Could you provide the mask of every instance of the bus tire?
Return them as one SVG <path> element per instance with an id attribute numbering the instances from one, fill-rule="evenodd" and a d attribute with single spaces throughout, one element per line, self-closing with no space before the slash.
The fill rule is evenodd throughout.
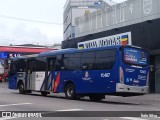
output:
<path id="1" fill-rule="evenodd" d="M 43 96 L 47 96 L 48 94 L 49 93 L 42 91 L 44 92 L 41 92 L 42 97 Z"/>
<path id="2" fill-rule="evenodd" d="M 97 102 L 102 100 L 104 98 L 102 96 L 98 95 L 89 95 L 90 100 L 93 101 Z"/>
<path id="3" fill-rule="evenodd" d="M 29 90 L 24 91 L 28 94 L 33 93 L 31 92 L 33 91 Z"/>
<path id="4" fill-rule="evenodd" d="M 74 84 L 70 83 L 66 85 L 65 90 L 65 95 L 67 99 L 71 99 L 72 100 L 76 99 L 76 92 Z"/>
<path id="5" fill-rule="evenodd" d="M 23 82 L 20 82 L 18 86 L 20 87 L 18 87 L 19 91 L 20 94 L 25 94 L 27 92 L 24 90 L 24 86 Z"/>

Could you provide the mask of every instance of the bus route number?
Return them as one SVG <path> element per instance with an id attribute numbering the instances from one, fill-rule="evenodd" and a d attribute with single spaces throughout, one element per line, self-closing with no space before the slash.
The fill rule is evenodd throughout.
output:
<path id="1" fill-rule="evenodd" d="M 104 78 L 109 78 L 110 77 L 110 73 L 101 73 L 101 77 Z"/>

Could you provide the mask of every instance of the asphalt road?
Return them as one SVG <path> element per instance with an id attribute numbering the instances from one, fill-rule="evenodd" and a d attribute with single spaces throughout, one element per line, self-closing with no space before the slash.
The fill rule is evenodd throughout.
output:
<path id="1" fill-rule="evenodd" d="M 69 100 L 65 99 L 63 94 L 51 94 L 46 97 L 41 96 L 41 94 L 35 92 L 31 94 L 23 95 L 19 94 L 18 91 L 14 90 L 9 90 L 6 83 L 0 83 L 0 112 L 13 111 L 17 111 L 20 113 L 23 111 L 29 111 L 27 112 L 36 111 L 43 111 L 41 116 L 50 115 L 50 113 L 54 113 L 54 115 L 58 115 L 58 117 L 50 118 L 52 117 L 34 118 L 21 118 L 17 117 L 13 118 L 0 118 L 0 120 L 15 119 L 21 120 L 25 119 L 30 120 L 35 119 L 40 120 L 40 119 L 65 120 L 117 120 L 156 120 L 160 119 L 160 118 L 155 118 L 155 116 L 151 115 L 151 113 L 145 115 L 150 115 L 150 118 L 144 115 L 144 116 L 140 118 L 136 117 L 129 117 L 125 116 L 113 117 L 101 116 L 101 114 L 104 115 L 102 111 L 106 112 L 106 114 L 113 115 L 113 116 L 117 114 L 118 112 L 116 111 L 131 111 L 126 113 L 126 115 L 132 114 L 133 111 L 160 111 L 160 94 L 150 94 L 142 96 L 130 97 L 125 98 L 123 97 L 106 96 L 106 99 L 100 102 L 91 102 L 88 97 L 84 98 L 80 100 Z M 86 116 L 90 116 L 88 117 L 63 117 L 67 114 L 68 115 L 72 114 L 74 116 L 83 114 L 84 112 Z M 110 113 L 109 113 L 105 111 L 114 111 Z M 94 116 L 99 115 L 99 118 Z M 73 111 L 71 112 L 66 112 L 68 111 Z M 94 112 L 89 112 L 91 111 L 96 111 Z"/>

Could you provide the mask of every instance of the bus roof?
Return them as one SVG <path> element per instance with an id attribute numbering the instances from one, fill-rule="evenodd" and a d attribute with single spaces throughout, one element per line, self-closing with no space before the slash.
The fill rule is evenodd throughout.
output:
<path id="1" fill-rule="evenodd" d="M 101 47 L 95 48 L 85 49 L 81 50 L 76 48 L 71 48 L 67 49 L 55 50 L 53 51 L 40 53 L 38 56 L 40 57 L 49 56 L 61 54 L 68 53 L 80 52 L 87 51 L 101 50 L 108 49 L 118 49 L 122 46 L 120 45 L 116 45 L 118 46 L 113 46 Z"/>
<path id="2" fill-rule="evenodd" d="M 15 57 L 11 58 L 12 61 L 16 61 L 17 60 L 25 58 L 22 56 L 17 56 L 19 57 Z"/>
<path id="3" fill-rule="evenodd" d="M 15 57 L 11 58 L 12 61 L 16 61 L 17 60 L 30 58 L 38 57 L 38 54 L 30 54 L 32 55 L 27 55 Z"/>
<path id="4" fill-rule="evenodd" d="M 38 54 L 32 54 L 30 55 L 25 55 L 22 57 L 27 58 L 31 58 L 38 57 Z"/>

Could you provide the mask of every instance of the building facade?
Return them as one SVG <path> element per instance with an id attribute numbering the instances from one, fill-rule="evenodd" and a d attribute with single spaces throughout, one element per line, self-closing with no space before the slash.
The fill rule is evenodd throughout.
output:
<path id="1" fill-rule="evenodd" d="M 96 11 L 87 15 L 76 18 L 75 31 L 76 31 L 75 35 L 76 37 L 75 39 L 67 40 L 62 42 L 62 48 L 77 48 L 78 43 L 81 42 L 93 40 L 98 39 L 111 38 L 111 36 L 119 35 L 124 34 L 130 33 L 131 37 L 131 44 L 133 45 L 142 47 L 150 50 L 150 63 L 151 67 L 150 78 L 150 92 L 153 92 L 160 93 L 160 29 L 159 31 L 160 25 L 160 0 L 128 0 L 128 1 L 118 4 L 112 6 L 108 8 L 104 11 L 100 10 L 101 11 Z M 110 45 L 111 43 L 110 44 L 106 44 L 106 45 Z"/>
<path id="2" fill-rule="evenodd" d="M 64 7 L 63 22 L 63 28 L 64 28 L 63 32 L 64 36 L 64 40 L 75 38 L 75 18 L 76 18 L 83 15 L 91 13 L 97 10 L 104 9 L 109 6 L 114 4 L 116 3 L 109 0 L 67 0 L 67 1 Z M 104 2 L 106 1 L 110 1 L 108 3 Z"/>

